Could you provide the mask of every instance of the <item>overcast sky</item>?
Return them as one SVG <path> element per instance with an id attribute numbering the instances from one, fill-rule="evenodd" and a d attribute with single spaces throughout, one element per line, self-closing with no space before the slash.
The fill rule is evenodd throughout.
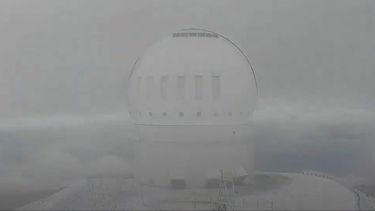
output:
<path id="1" fill-rule="evenodd" d="M 252 60 L 259 80 L 261 98 L 281 98 L 294 101 L 309 101 L 309 103 L 326 104 L 335 103 L 375 108 L 375 82 L 375 61 L 372 57 L 375 53 L 375 3 L 371 1 L 200 1 L 66 1 L 37 0 L 33 1 L 5 0 L 0 2 L 0 100 L 0 117 L 4 118 L 74 114 L 91 114 L 120 112 L 126 110 L 126 81 L 131 67 L 136 58 L 142 54 L 149 45 L 176 30 L 192 26 L 206 28 L 227 35 L 240 45 Z"/>
<path id="2" fill-rule="evenodd" d="M 254 115 L 255 124 L 264 129 L 273 129 L 276 138 L 281 133 L 286 137 L 303 138 L 317 133 L 331 138 L 333 133 L 324 126 L 335 129 L 333 134 L 373 141 L 375 98 L 375 1 L 338 0 L 334 1 L 319 0 L 309 1 L 297 0 L 266 1 L 179 1 L 79 0 L 35 0 L 31 1 L 1 0 L 0 8 L 0 129 L 30 128 L 54 124 L 77 125 L 100 120 L 109 121 L 126 119 L 126 85 L 129 72 L 133 63 L 151 44 L 177 30 L 189 27 L 205 28 L 228 36 L 239 45 L 250 58 L 255 68 L 259 86 L 259 103 Z M 30 143 L 16 142 L 4 132 L 0 141 L 0 152 L 9 152 L 0 159 L 0 185 L 29 183 L 31 178 L 40 178 L 40 183 L 46 182 L 37 173 L 61 175 L 59 171 L 83 171 L 81 165 L 92 167 L 110 162 L 117 164 L 122 163 L 113 154 L 113 149 L 101 151 L 103 156 L 87 164 L 88 160 L 76 156 L 68 150 L 85 145 L 90 137 L 65 141 L 64 144 L 52 142 L 46 143 L 38 137 L 33 139 L 36 146 L 30 147 Z M 102 144 L 97 140 L 98 145 L 90 144 L 89 150 L 95 151 Z M 56 169 L 52 174 L 49 168 Z"/>

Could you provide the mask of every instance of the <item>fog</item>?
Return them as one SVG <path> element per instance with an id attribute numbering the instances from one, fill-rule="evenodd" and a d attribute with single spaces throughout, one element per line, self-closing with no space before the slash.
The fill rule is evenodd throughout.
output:
<path id="1" fill-rule="evenodd" d="M 307 169 L 318 170 L 337 175 L 363 177 L 369 182 L 375 183 L 374 133 L 375 129 L 375 61 L 373 57 L 375 51 L 375 1 L 326 1 L 322 0 L 312 1 L 289 0 L 277 1 L 148 1 L 44 0 L 2 0 L 0 7 L 0 192 L 39 190 L 58 188 L 69 184 L 77 179 L 106 172 L 127 172 L 132 155 L 130 142 L 136 136 L 127 112 L 126 94 L 128 77 L 133 63 L 151 44 L 174 31 L 190 27 L 206 28 L 226 35 L 236 42 L 250 58 L 255 70 L 259 87 L 259 100 L 253 116 L 254 137 L 256 149 L 256 169 L 268 171 L 299 171 Z"/>

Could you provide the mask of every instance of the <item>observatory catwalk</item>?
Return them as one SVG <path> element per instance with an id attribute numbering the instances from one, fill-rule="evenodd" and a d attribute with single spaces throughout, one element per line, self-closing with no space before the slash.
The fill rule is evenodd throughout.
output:
<path id="1" fill-rule="evenodd" d="M 362 195 L 330 177 L 316 173 L 292 173 L 256 172 L 254 166 L 254 141 L 251 135 L 252 131 L 251 119 L 256 103 L 258 94 L 257 83 L 254 71 L 247 56 L 234 42 L 218 33 L 202 29 L 185 29 L 171 34 L 153 45 L 135 62 L 128 80 L 128 110 L 136 128 L 137 138 L 133 139 L 134 155 L 129 175 L 103 175 L 90 177 L 69 186 L 46 198 L 22 207 L 25 210 L 36 210 L 115 209 L 124 210 L 291 210 L 350 210 L 373 209 L 371 199 L 363 199 Z"/>

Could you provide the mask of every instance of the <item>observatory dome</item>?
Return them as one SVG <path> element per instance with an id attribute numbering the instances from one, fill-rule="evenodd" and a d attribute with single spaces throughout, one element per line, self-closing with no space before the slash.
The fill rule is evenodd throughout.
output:
<path id="1" fill-rule="evenodd" d="M 172 34 L 158 42 L 148 49 L 142 58 L 138 59 L 132 70 L 129 80 L 128 94 L 129 110 L 131 117 L 137 124 L 158 125 L 194 125 L 239 124 L 248 122 L 255 106 L 257 91 L 255 76 L 249 61 L 240 48 L 227 38 L 219 34 L 210 31 L 199 29 L 186 29 Z"/>

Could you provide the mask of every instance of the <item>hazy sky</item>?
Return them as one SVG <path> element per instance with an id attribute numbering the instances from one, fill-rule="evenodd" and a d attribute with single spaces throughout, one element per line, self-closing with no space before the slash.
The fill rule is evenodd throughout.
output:
<path id="1" fill-rule="evenodd" d="M 189 27 L 206 28 L 228 36 L 238 44 L 250 58 L 255 68 L 259 86 L 260 100 L 254 115 L 255 125 L 263 130 L 257 131 L 257 137 L 267 139 L 271 130 L 274 139 L 282 135 L 284 139 L 304 139 L 318 134 L 321 139 L 349 137 L 353 140 L 365 140 L 372 143 L 374 138 L 375 110 L 375 1 L 347 0 L 328 1 L 324 0 L 305 1 L 301 0 L 260 1 L 185 1 L 71 0 L 1 0 L 0 6 L 0 130 L 0 186 L 35 184 L 47 184 L 47 179 L 51 179 L 51 184 L 86 172 L 95 172 L 95 168 L 105 167 L 110 162 L 116 167 L 124 161 L 117 156 L 116 145 L 123 137 L 115 134 L 110 147 L 91 135 L 84 136 L 80 132 L 77 139 L 70 139 L 65 129 L 55 134 L 14 136 L 7 133 L 9 129 L 27 129 L 61 124 L 75 126 L 98 121 L 114 121 L 126 119 L 126 81 L 131 67 L 135 60 L 149 45 L 176 30 Z M 93 152 L 96 157 L 91 159 L 84 156 Z M 104 132 L 99 138 L 107 139 L 108 132 Z M 78 147 L 81 153 L 74 153 Z M 33 183 L 34 179 L 40 183 Z"/>
<path id="2" fill-rule="evenodd" d="M 6 0 L 0 2 L 0 100 L 0 117 L 45 116 L 67 114 L 91 114 L 121 112 L 126 109 L 125 97 L 127 76 L 134 61 L 149 45 L 176 30 L 188 27 L 203 27 L 229 36 L 243 48 L 254 64 L 259 81 L 261 98 L 283 98 L 294 101 L 310 100 L 314 103 L 322 104 L 338 101 L 347 104 L 375 108 L 374 82 L 375 73 L 373 56 L 375 52 L 375 2 L 371 1 L 206 1 L 71 1 L 67 0 L 61 1 L 40 0 L 32 1 Z"/>

